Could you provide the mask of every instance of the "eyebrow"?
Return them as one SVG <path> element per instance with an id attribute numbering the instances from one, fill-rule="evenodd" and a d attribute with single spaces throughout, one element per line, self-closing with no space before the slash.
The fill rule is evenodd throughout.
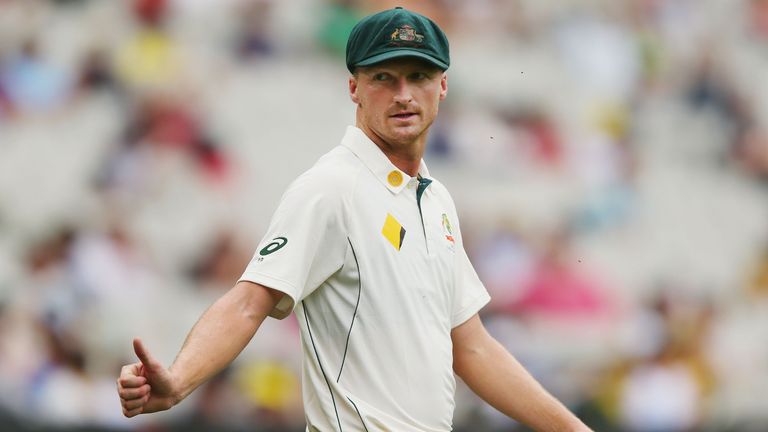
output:
<path id="1" fill-rule="evenodd" d="M 409 75 L 415 73 L 424 73 L 430 76 L 432 76 L 441 72 L 442 72 L 439 68 L 421 67 L 417 67 L 413 69 L 405 72 L 405 75 Z M 372 66 L 364 70 L 360 71 L 368 75 L 375 75 L 381 73 L 388 73 L 394 75 L 398 74 L 390 68 L 384 67 L 380 67 Z"/>
<path id="2" fill-rule="evenodd" d="M 363 72 L 369 75 L 374 75 L 378 73 L 382 73 L 386 72 L 387 73 L 391 73 L 391 70 L 387 68 L 374 66 L 372 66 L 367 68 L 362 71 Z"/>

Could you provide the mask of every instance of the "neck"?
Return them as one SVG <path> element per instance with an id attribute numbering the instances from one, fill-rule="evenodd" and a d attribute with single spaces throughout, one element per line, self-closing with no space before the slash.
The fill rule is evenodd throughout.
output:
<path id="1" fill-rule="evenodd" d="M 390 154 L 386 152 L 384 153 L 392 163 L 399 169 L 407 174 L 412 177 L 416 177 L 418 173 L 421 163 L 421 156 L 416 159 L 408 158 L 403 158 L 396 154 Z"/>
<path id="2" fill-rule="evenodd" d="M 418 173 L 425 148 L 426 138 L 426 133 L 420 136 L 412 142 L 408 143 L 398 143 L 394 145 L 377 134 L 371 129 L 359 121 L 355 125 L 364 132 L 381 150 L 387 157 L 393 165 L 410 176 L 415 177 Z"/>

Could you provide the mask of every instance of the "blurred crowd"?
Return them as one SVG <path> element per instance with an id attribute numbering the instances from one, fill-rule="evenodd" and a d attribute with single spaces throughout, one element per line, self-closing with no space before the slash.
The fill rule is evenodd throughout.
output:
<path id="1" fill-rule="evenodd" d="M 348 98 L 343 57 L 348 32 L 362 15 L 400 4 L 435 18 L 451 40 L 450 92 L 431 133 L 426 162 L 455 196 L 469 255 L 494 300 L 482 312 L 485 325 L 542 383 L 598 432 L 765 431 L 768 425 L 768 159 L 768 0 L 484 0 L 468 2 L 453 0 L 217 0 L 0 0 L 0 422 L 2 430 L 199 430 L 300 431 L 304 428 L 300 391 L 301 355 L 295 319 L 269 320 L 234 364 L 169 413 L 123 419 L 114 386 L 121 365 L 134 361 L 130 340 L 139 335 L 168 365 L 200 313 L 236 281 L 253 253 L 282 191 L 292 179 L 338 142 L 355 111 Z M 457 431 L 515 431 L 524 429 L 483 403 L 460 384 L 454 424 Z"/>

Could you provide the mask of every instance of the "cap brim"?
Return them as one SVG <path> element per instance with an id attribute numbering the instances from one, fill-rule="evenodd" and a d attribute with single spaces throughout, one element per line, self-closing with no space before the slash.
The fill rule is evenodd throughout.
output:
<path id="1" fill-rule="evenodd" d="M 354 65 L 354 67 L 365 66 L 369 66 L 393 59 L 397 58 L 410 57 L 421 58 L 438 67 L 444 70 L 448 70 L 448 65 L 432 56 L 429 55 L 421 51 L 410 49 L 397 49 L 373 56 L 361 61 Z"/>

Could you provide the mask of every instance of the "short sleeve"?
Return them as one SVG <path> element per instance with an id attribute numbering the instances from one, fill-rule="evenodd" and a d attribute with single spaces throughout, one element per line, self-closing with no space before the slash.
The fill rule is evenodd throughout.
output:
<path id="1" fill-rule="evenodd" d="M 347 247 L 346 230 L 343 224 L 343 201 L 341 191 L 319 173 L 309 171 L 293 182 L 283 196 L 279 205 L 272 218 L 268 229 L 240 280 L 257 283 L 286 294 L 269 315 L 280 320 L 289 315 L 297 303 L 309 295 L 329 277 L 342 267 Z"/>
<path id="2" fill-rule="evenodd" d="M 454 295 L 451 322 L 451 327 L 454 328 L 468 320 L 490 301 L 490 296 L 480 280 L 469 259 L 463 246 L 460 234 L 456 247 L 456 256 L 454 272 Z"/>

